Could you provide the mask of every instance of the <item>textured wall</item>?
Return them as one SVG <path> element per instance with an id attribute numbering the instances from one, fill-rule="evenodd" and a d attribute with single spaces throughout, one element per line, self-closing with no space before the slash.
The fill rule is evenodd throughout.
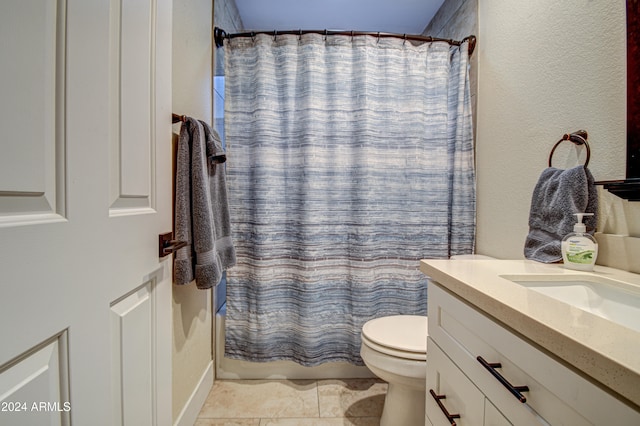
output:
<path id="1" fill-rule="evenodd" d="M 565 132 L 587 129 L 592 150 L 590 169 L 597 180 L 624 179 L 626 143 L 625 139 L 626 115 L 625 98 L 625 0 L 605 1 L 581 0 L 566 2 L 543 0 L 532 2 L 516 2 L 508 0 L 479 0 L 477 146 L 478 233 L 477 251 L 501 258 L 522 258 L 532 192 L 541 172 L 546 167 L 550 148 Z M 554 153 L 554 166 L 564 168 L 576 165 L 576 153 L 572 144 Z"/>
<path id="2" fill-rule="evenodd" d="M 245 31 L 235 0 L 218 0 L 214 2 L 214 26 L 224 30 L 227 34 L 231 34 Z M 214 92 L 215 127 L 224 142 L 224 89 L 218 86 Z M 215 64 L 214 73 L 218 81 L 224 80 L 224 48 L 214 48 Z M 220 301 L 225 300 L 226 296 L 223 285 L 216 286 L 216 300 Z"/>
<path id="3" fill-rule="evenodd" d="M 241 32 L 245 29 L 244 28 L 235 0 L 216 0 L 214 3 L 214 22 L 215 26 L 221 28 L 229 34 Z M 214 71 L 216 75 L 224 75 L 224 57 L 221 49 L 216 50 L 216 66 Z"/>
<path id="4" fill-rule="evenodd" d="M 189 115 L 211 123 L 212 117 L 212 0 L 174 0 L 173 19 L 173 56 L 172 61 L 173 109 L 175 113 Z M 174 422 L 185 407 L 194 391 L 198 386 L 204 372 L 212 365 L 212 324 L 211 291 L 198 290 L 193 283 L 185 286 L 173 286 L 173 416 Z M 179 132 L 179 125 L 175 124 L 173 132 Z"/>

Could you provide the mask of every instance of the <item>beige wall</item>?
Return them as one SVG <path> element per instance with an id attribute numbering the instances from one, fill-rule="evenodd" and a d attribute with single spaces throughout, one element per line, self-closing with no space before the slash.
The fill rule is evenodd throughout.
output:
<path id="1" fill-rule="evenodd" d="M 528 2 L 505 0 L 479 0 L 478 18 L 479 32 L 477 53 L 478 57 L 477 160 L 477 185 L 478 205 L 477 228 L 477 252 L 503 258 L 522 258 L 532 192 L 540 174 L 546 166 L 550 149 L 564 133 L 581 129 L 588 130 L 592 154 L 589 167 L 597 180 L 623 179 L 625 171 L 626 134 L 625 71 L 626 57 L 625 0 L 600 1 L 582 0 L 569 1 L 543 0 Z M 606 223 L 606 232 L 619 232 L 638 227 L 638 202 L 633 205 L 606 195 L 602 197 L 600 224 Z M 567 142 L 554 156 L 554 166 L 564 168 L 577 164 L 574 146 Z"/>
<path id="2" fill-rule="evenodd" d="M 212 123 L 212 19 L 213 13 L 211 0 L 174 0 L 173 13 L 173 80 L 173 112 L 194 117 Z M 198 290 L 193 283 L 185 286 L 173 286 L 173 418 L 174 422 L 183 410 L 207 370 L 212 368 L 212 332 L 211 291 Z M 178 123 L 174 127 L 174 132 L 179 132 L 180 128 Z"/>

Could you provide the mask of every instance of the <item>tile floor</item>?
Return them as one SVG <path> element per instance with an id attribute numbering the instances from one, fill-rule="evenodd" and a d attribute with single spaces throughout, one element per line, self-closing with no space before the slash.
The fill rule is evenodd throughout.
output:
<path id="1" fill-rule="evenodd" d="M 194 426 L 336 426 L 340 425 L 367 426 L 378 426 L 387 387 L 386 383 L 376 379 L 335 379 L 325 380 L 216 380 Z"/>

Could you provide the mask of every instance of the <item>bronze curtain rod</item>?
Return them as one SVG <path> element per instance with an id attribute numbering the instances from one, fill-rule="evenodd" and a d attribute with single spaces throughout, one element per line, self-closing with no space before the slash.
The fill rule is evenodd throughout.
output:
<path id="1" fill-rule="evenodd" d="M 473 34 L 460 41 L 453 40 L 428 36 L 415 35 L 391 33 L 355 31 L 315 30 L 262 31 L 255 31 L 229 34 L 216 26 L 214 29 L 214 39 L 217 48 L 222 47 L 225 39 L 230 39 L 240 37 L 253 37 L 258 34 L 266 34 L 276 37 L 279 35 L 296 35 L 301 36 L 305 34 L 319 34 L 327 36 L 332 35 L 359 36 L 367 35 L 379 38 L 400 38 L 405 40 L 425 42 L 442 41 L 446 42 L 454 46 L 459 46 L 469 40 L 469 56 L 471 56 L 475 48 L 476 42 L 476 38 Z"/>

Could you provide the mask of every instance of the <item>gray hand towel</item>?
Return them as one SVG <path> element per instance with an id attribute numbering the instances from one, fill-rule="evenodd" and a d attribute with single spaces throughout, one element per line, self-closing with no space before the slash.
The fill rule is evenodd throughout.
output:
<path id="1" fill-rule="evenodd" d="M 221 140 L 217 132 L 213 129 L 204 121 L 199 121 L 203 126 L 205 130 L 206 144 L 206 148 L 207 156 L 211 164 L 218 164 L 226 162 L 226 154 L 222 146 Z M 215 173 L 215 167 L 213 172 L 211 173 Z"/>
<path id="2" fill-rule="evenodd" d="M 235 249 L 231 239 L 231 233 L 230 216 L 228 202 L 228 195 L 226 185 L 226 175 L 224 166 L 216 166 L 219 164 L 226 162 L 226 155 L 224 151 L 220 137 L 215 130 L 205 123 L 201 122 L 204 128 L 207 151 L 210 182 L 209 182 L 212 206 L 213 226 L 216 238 L 215 243 L 216 250 L 222 269 L 225 270 L 235 265 L 236 261 Z"/>
<path id="3" fill-rule="evenodd" d="M 563 170 L 550 167 L 543 171 L 533 191 L 529 220 L 529 233 L 525 242 L 524 253 L 526 258 L 545 263 L 557 262 L 562 260 L 561 247 L 561 241 L 568 233 L 573 232 L 574 225 L 578 222 L 574 213 L 591 213 L 595 215 L 585 217 L 584 222 L 589 233 L 593 234 L 596 228 L 598 207 L 597 192 L 591 172 L 584 166 L 578 166 L 567 170 Z"/>
<path id="4" fill-rule="evenodd" d="M 225 268 L 235 265 L 235 252 L 230 236 L 229 214 L 224 173 L 224 167 L 214 167 L 208 159 L 211 150 L 207 149 L 210 144 L 218 154 L 223 151 L 217 135 L 207 124 L 188 117 L 181 129 L 177 150 L 176 178 L 175 239 L 187 241 L 188 245 L 177 251 L 174 263 L 174 280 L 176 284 L 187 284 L 195 278 L 197 287 L 203 289 L 211 288 L 219 282 Z"/>
<path id="5" fill-rule="evenodd" d="M 193 124 L 188 117 L 181 127 L 177 145 L 176 161 L 174 223 L 174 236 L 177 241 L 187 241 L 187 246 L 177 250 L 174 259 L 174 282 L 179 285 L 189 284 L 194 278 L 194 263 L 193 242 L 191 233 L 192 229 L 191 210 L 191 135 L 190 128 Z"/>

